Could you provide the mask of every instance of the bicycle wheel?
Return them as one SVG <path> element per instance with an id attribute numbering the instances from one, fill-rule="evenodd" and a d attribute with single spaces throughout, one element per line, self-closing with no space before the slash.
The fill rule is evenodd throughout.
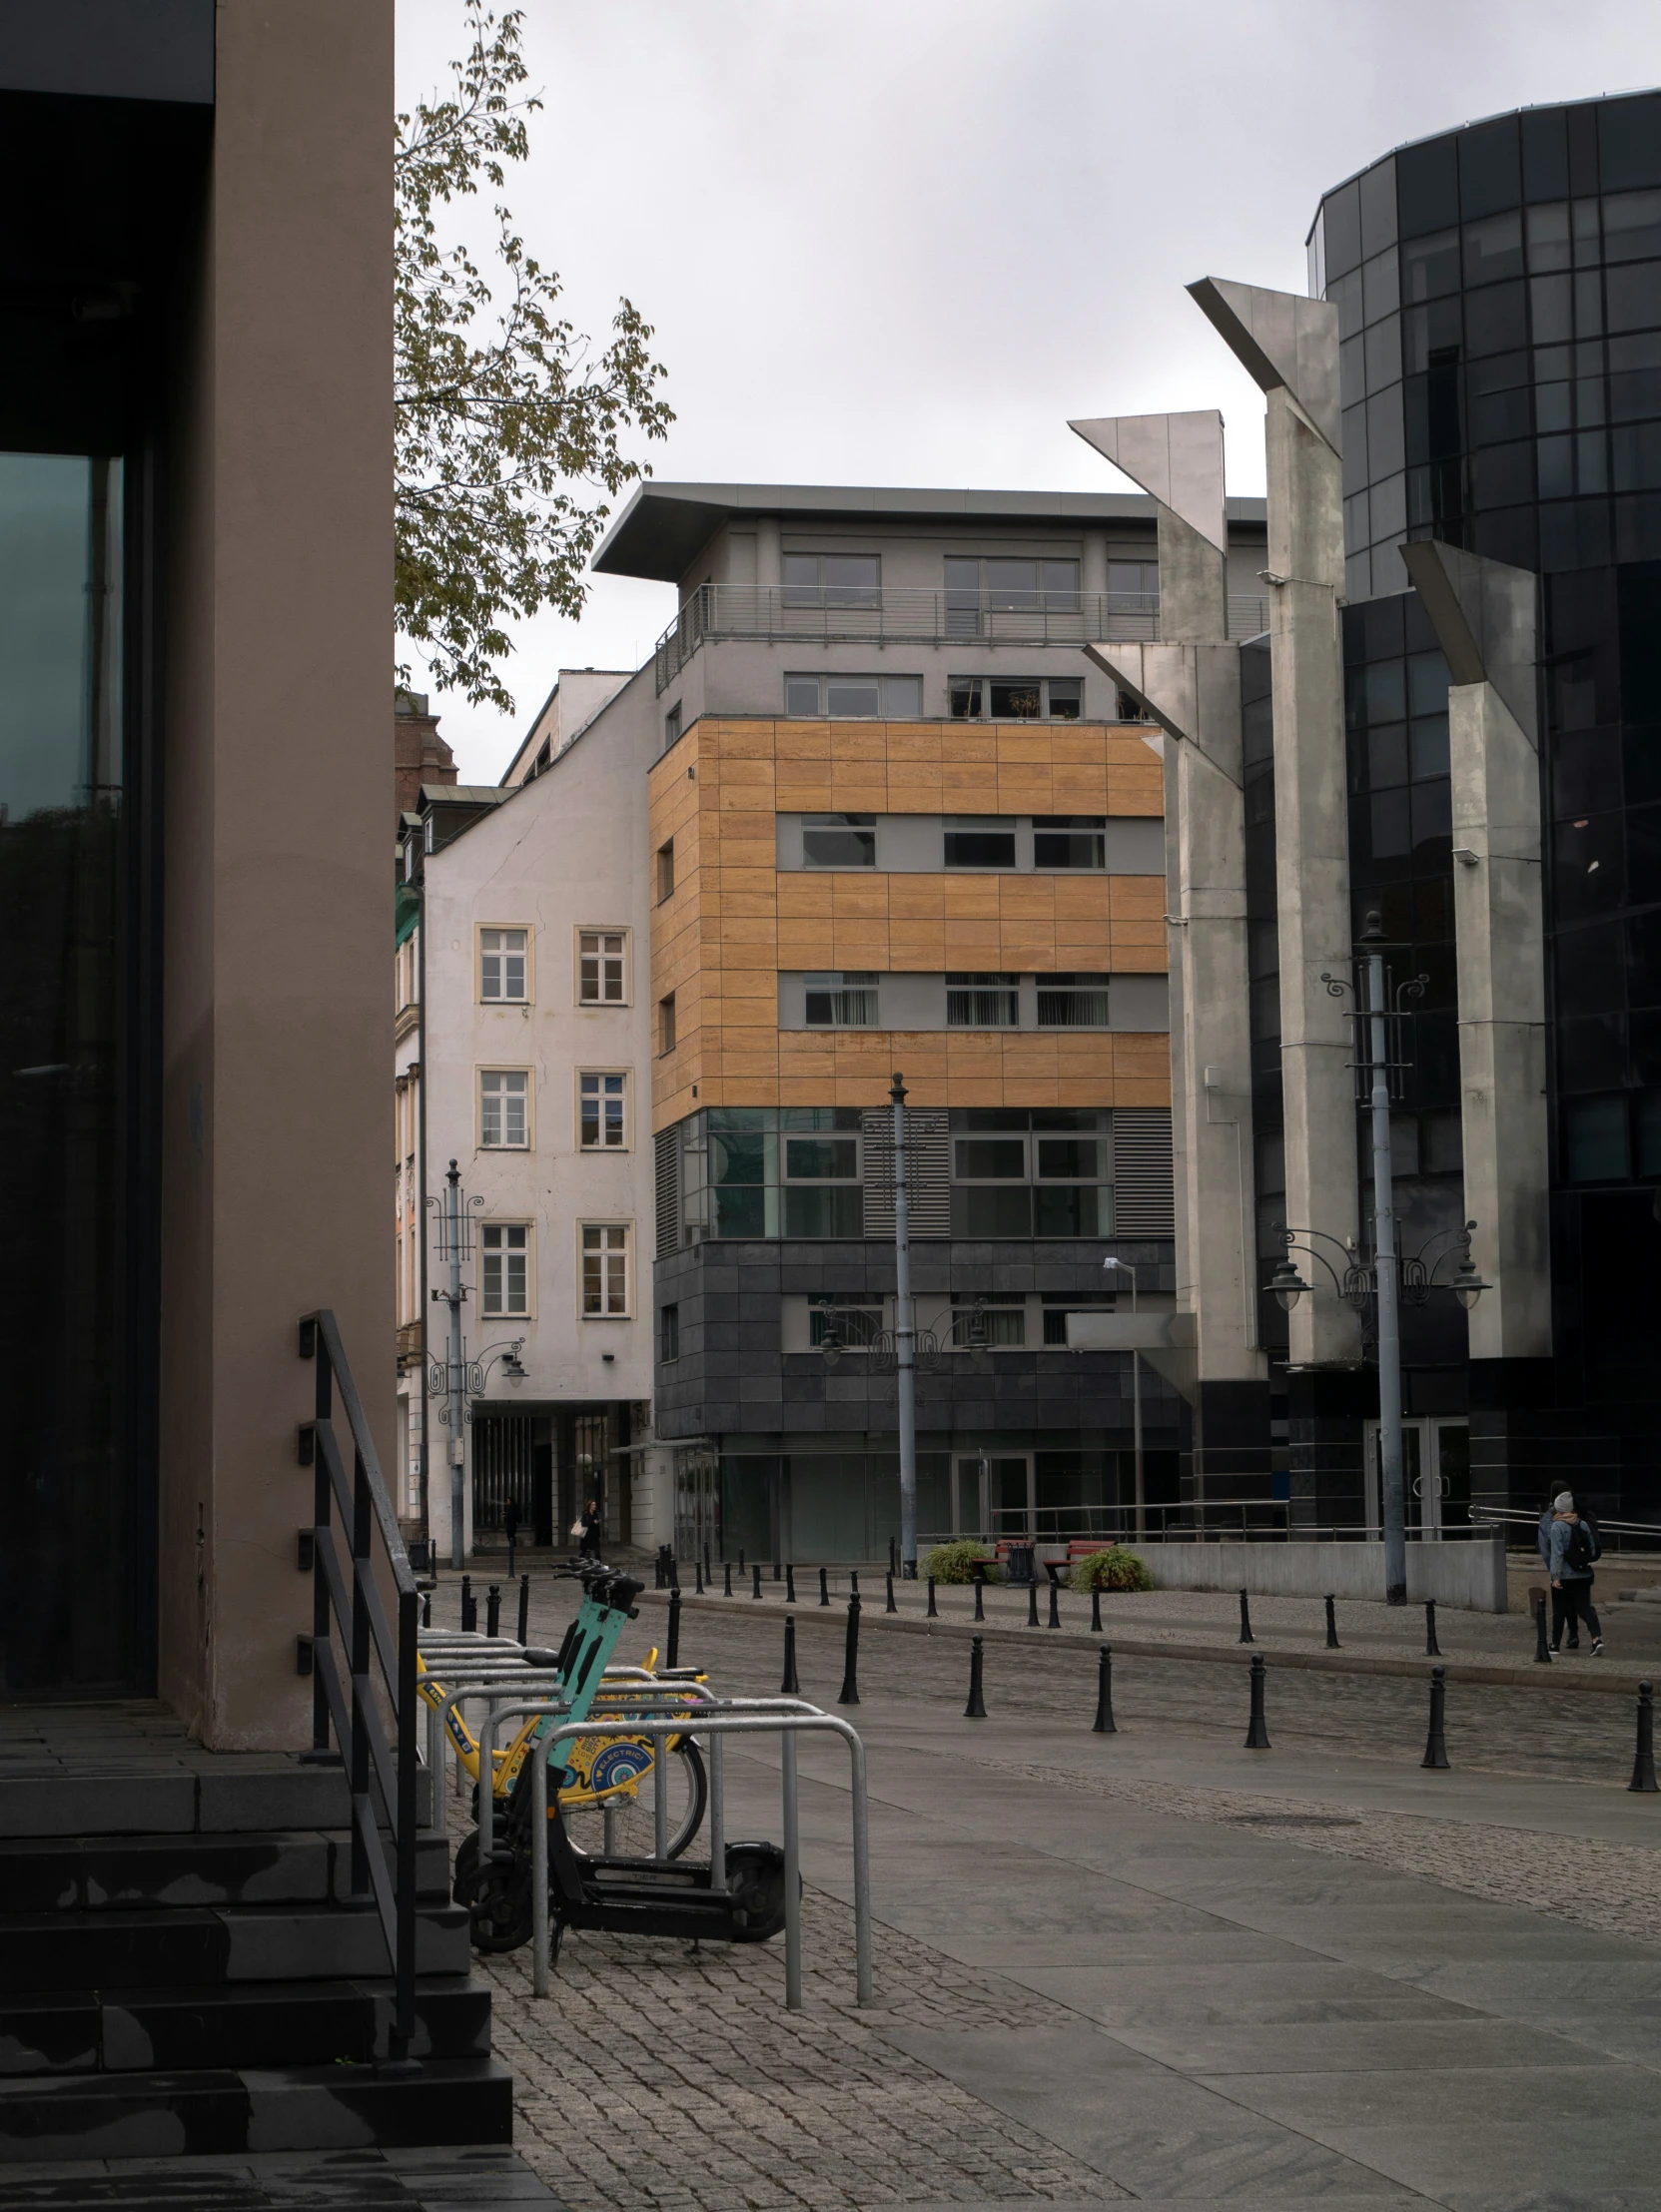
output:
<path id="1" fill-rule="evenodd" d="M 614 1791 L 607 1802 L 576 1804 L 564 1798 L 560 1805 L 565 1828 L 575 1849 L 587 1856 L 652 1857 L 655 1847 L 654 1774 L 649 1766 L 630 1787 Z M 677 1858 L 687 1849 L 702 1824 L 707 1806 L 707 1776 L 698 1746 L 689 1737 L 677 1740 L 664 1763 L 668 1856 Z"/>

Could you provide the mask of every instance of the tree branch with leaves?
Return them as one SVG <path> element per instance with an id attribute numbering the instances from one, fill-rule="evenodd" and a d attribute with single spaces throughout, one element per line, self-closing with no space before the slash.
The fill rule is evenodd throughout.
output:
<path id="1" fill-rule="evenodd" d="M 667 371 L 650 357 L 651 326 L 622 298 L 602 352 L 559 314 L 560 280 L 527 253 L 504 203 L 495 200 L 492 283 L 465 249 L 440 239 L 442 212 L 488 188 L 504 193 L 508 167 L 528 157 L 527 120 L 542 104 L 525 93 L 519 9 L 495 17 L 481 0 L 463 0 L 471 50 L 452 66 L 454 92 L 398 118 L 395 158 L 396 600 L 400 630 L 417 649 L 436 690 L 460 690 L 470 703 L 513 709 L 498 666 L 512 649 L 503 622 L 549 605 L 575 617 L 586 599 L 583 571 L 620 487 L 650 471 L 623 447 L 628 433 L 663 439 L 674 415 L 657 390 Z"/>

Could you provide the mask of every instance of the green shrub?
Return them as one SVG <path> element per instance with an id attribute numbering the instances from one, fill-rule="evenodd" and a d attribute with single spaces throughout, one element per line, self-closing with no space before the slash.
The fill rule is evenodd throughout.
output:
<path id="1" fill-rule="evenodd" d="M 1154 1586 L 1152 1575 L 1144 1561 L 1133 1552 L 1119 1545 L 1109 1545 L 1078 1560 L 1073 1566 L 1070 1579 L 1074 1590 L 1087 1593 L 1094 1587 L 1115 1590 L 1150 1591 Z"/>
<path id="2" fill-rule="evenodd" d="M 934 1546 L 924 1560 L 924 1573 L 945 1584 L 970 1584 L 974 1579 L 974 1565 L 988 1556 L 982 1544 L 971 1540 L 958 1540 Z M 989 1580 L 997 1580 L 997 1569 L 990 1565 L 985 1569 Z"/>

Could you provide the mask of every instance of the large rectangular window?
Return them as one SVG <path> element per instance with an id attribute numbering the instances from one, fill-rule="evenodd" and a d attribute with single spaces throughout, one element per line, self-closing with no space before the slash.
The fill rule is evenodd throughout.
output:
<path id="1" fill-rule="evenodd" d="M 480 1228 L 481 1286 L 481 1313 L 486 1317 L 526 1316 L 529 1312 L 529 1258 L 530 1228 L 528 1223 L 484 1223 Z"/>
<path id="2" fill-rule="evenodd" d="M 1083 711 L 1083 682 L 1080 678 L 955 676 L 949 679 L 949 709 L 952 717 L 996 720 L 1043 719 L 1079 720 Z"/>
<path id="3" fill-rule="evenodd" d="M 1011 973 L 947 973 L 946 980 L 947 1027 L 952 1028 L 991 1029 L 1012 1029 L 1019 1026 L 1019 978 Z"/>
<path id="4" fill-rule="evenodd" d="M 1034 865 L 1036 870 L 1104 870 L 1106 865 L 1106 821 L 1104 817 L 1066 816 L 1035 816 L 1034 821 Z"/>
<path id="5" fill-rule="evenodd" d="M 586 1006 L 621 1006 L 628 1003 L 626 955 L 627 951 L 627 933 L 623 931 L 581 930 L 577 933 L 578 949 L 578 1004 Z"/>
<path id="6" fill-rule="evenodd" d="M 944 864 L 946 868 L 987 869 L 1015 868 L 1016 863 L 1016 824 L 1013 818 L 948 818 L 944 826 Z"/>
<path id="7" fill-rule="evenodd" d="M 879 976 L 872 972 L 820 972 L 805 976 L 805 1022 L 808 1027 L 875 1028 L 879 1026 Z"/>
<path id="8" fill-rule="evenodd" d="M 876 867 L 876 818 L 873 814 L 811 814 L 802 816 L 803 865 L 807 868 L 847 869 Z"/>
<path id="9" fill-rule="evenodd" d="M 922 677 L 915 675 L 849 675 L 833 673 L 785 675 L 786 715 L 819 718 L 917 719 L 922 713 Z"/>
<path id="10" fill-rule="evenodd" d="M 1109 1025 L 1109 978 L 1106 973 L 1060 972 L 1037 979 L 1037 1021 L 1039 1029 L 1106 1029 Z"/>
<path id="11" fill-rule="evenodd" d="M 783 557 L 784 604 L 788 608 L 873 609 L 881 605 L 880 558 L 875 554 L 815 553 L 786 553 Z"/>
<path id="12" fill-rule="evenodd" d="M 958 1108 L 951 1112 L 952 1235 L 965 1238 L 1050 1237 L 1107 1237 L 1113 1235 L 1112 1116 L 1108 1109 L 1037 1108 Z"/>
<path id="13" fill-rule="evenodd" d="M 686 1148 L 702 1155 L 710 1234 L 719 1238 L 803 1237 L 857 1237 L 863 1234 L 861 1115 L 859 1108 L 803 1107 L 714 1107 L 690 1124 Z"/>
<path id="14" fill-rule="evenodd" d="M 967 636 L 1004 626 L 995 619 L 1000 616 L 1077 615 L 1080 607 L 1080 563 L 1069 558 L 946 557 L 944 575 L 948 635 Z"/>

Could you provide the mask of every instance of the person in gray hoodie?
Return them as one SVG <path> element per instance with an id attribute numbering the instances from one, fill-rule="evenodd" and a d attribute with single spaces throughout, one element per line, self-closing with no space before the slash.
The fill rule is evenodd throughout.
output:
<path id="1" fill-rule="evenodd" d="M 1590 1637 L 1590 1657 L 1601 1656 L 1603 1647 L 1599 1619 L 1591 1600 L 1595 1551 L 1589 1531 L 1576 1512 L 1572 1494 L 1563 1491 L 1554 1501 L 1549 1534 L 1549 1562 L 1555 1614 L 1559 1601 L 1572 1646 L 1582 1619 Z"/>

